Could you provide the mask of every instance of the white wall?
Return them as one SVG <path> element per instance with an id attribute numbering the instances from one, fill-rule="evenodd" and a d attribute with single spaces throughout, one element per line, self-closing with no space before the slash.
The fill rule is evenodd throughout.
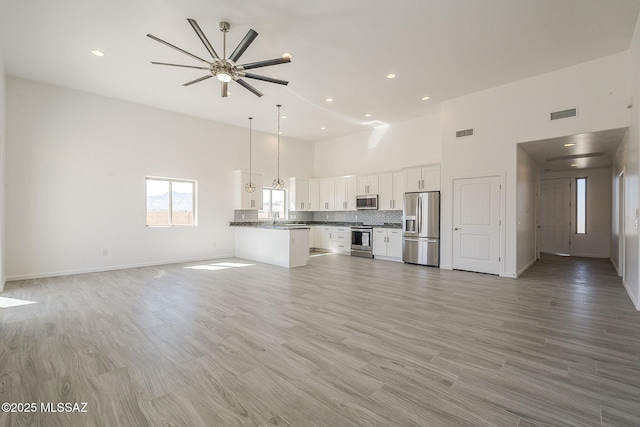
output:
<path id="1" fill-rule="evenodd" d="M 624 171 L 625 203 L 623 215 L 625 224 L 623 240 L 625 249 L 624 258 L 624 269 L 623 282 L 628 293 L 636 308 L 640 311 L 640 242 L 637 225 L 640 220 L 640 89 L 640 17 L 638 17 L 629 53 L 629 92 L 633 100 L 633 108 L 629 110 L 630 118 L 630 127 L 618 152 L 613 172 L 616 176 L 620 171 Z"/>
<path id="2" fill-rule="evenodd" d="M 517 149 L 517 180 L 516 184 L 517 188 L 516 195 L 517 199 L 516 208 L 516 233 L 517 245 L 516 264 L 517 274 L 520 275 L 535 262 L 537 258 L 536 247 L 536 225 L 537 212 L 536 197 L 538 186 L 539 167 L 533 159 L 525 150 L 518 146 Z"/>
<path id="3" fill-rule="evenodd" d="M 2 53 L 0 50 L 0 293 L 4 289 L 6 272 L 5 265 L 5 189 L 6 183 L 5 179 L 6 175 L 5 171 L 6 169 L 5 155 L 6 151 L 6 109 L 5 105 L 6 91 L 5 89 L 6 85 L 4 67 L 3 62 Z"/>
<path id="4" fill-rule="evenodd" d="M 233 254 L 233 233 L 227 223 L 233 219 L 233 169 L 248 169 L 248 130 L 134 104 L 12 77 L 7 77 L 7 151 L 6 274 L 9 279 L 55 275 L 59 274 L 228 256 Z M 145 228 L 145 179 L 146 175 L 198 179 L 198 227 Z M 283 138 L 281 146 L 281 177 L 302 175 L 313 169 L 313 144 Z M 254 132 L 253 170 L 265 173 L 265 182 L 271 182 L 276 174 L 276 136 Z"/>
<path id="5" fill-rule="evenodd" d="M 571 178 L 571 196 L 572 206 L 575 206 L 576 194 L 575 177 L 587 177 L 587 210 L 586 214 L 587 222 L 587 233 L 583 235 L 575 235 L 576 213 L 574 208 L 571 212 L 571 221 L 572 225 L 570 254 L 574 256 L 578 256 L 602 258 L 609 258 L 611 254 L 611 244 L 612 186 L 612 168 L 600 168 L 571 171 L 567 172 L 545 173 L 540 174 L 540 180 L 559 178 Z"/>
<path id="6" fill-rule="evenodd" d="M 628 53 L 625 52 L 462 97 L 447 101 L 442 103 L 442 250 L 441 267 L 452 268 L 452 181 L 455 177 L 494 173 L 505 173 L 506 181 L 504 189 L 505 199 L 503 252 L 505 256 L 502 267 L 502 275 L 515 276 L 517 272 L 517 197 L 517 143 L 587 132 L 624 127 L 630 125 L 626 109 L 628 94 Z M 577 118 L 549 122 L 549 112 L 575 107 L 580 110 Z M 469 128 L 475 128 L 475 136 L 455 139 L 455 131 Z"/>
<path id="7" fill-rule="evenodd" d="M 315 166 L 315 177 L 325 177 L 383 172 L 409 167 L 430 164 L 439 164 L 441 160 L 441 114 L 434 114 L 392 125 L 386 126 L 316 143 L 314 152 Z"/>

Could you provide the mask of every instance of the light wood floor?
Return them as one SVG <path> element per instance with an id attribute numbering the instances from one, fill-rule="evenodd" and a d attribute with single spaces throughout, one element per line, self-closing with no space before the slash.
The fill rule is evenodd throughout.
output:
<path id="1" fill-rule="evenodd" d="M 210 270 L 174 265 L 8 283 L 3 296 L 38 301 L 31 305 L 0 310 L 0 402 L 54 402 L 87 402 L 87 413 L 0 413 L 0 425 L 67 426 L 465 426 L 640 426 L 640 319 L 608 261 L 546 256 L 518 280 L 338 255 L 311 257 L 310 265 L 292 270 L 266 265 Z"/>

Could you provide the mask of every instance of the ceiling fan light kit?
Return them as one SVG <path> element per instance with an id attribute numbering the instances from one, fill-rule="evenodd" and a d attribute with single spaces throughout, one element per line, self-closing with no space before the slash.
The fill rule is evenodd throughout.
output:
<path id="1" fill-rule="evenodd" d="M 161 39 L 151 34 L 147 34 L 148 37 L 207 65 L 206 67 L 152 61 L 151 64 L 208 70 L 209 74 L 183 84 L 183 86 L 188 86 L 214 77 L 221 82 L 221 97 L 228 97 L 228 83 L 234 81 L 259 97 L 264 96 L 261 92 L 242 78 L 247 78 L 284 85 L 288 85 L 288 81 L 245 72 L 246 70 L 287 63 L 291 62 L 291 55 L 267 60 L 243 64 L 240 65 L 236 63 L 259 34 L 251 28 L 229 57 L 227 57 L 226 40 L 226 35 L 231 25 L 227 22 L 220 22 L 219 27 L 223 35 L 223 56 L 219 56 L 196 21 L 190 18 L 187 20 L 213 59 L 208 61 Z"/>

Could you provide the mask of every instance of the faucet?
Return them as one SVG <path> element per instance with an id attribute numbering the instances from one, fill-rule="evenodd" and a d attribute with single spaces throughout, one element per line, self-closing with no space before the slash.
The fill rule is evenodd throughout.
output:
<path id="1" fill-rule="evenodd" d="M 273 212 L 273 223 L 271 224 L 275 225 L 276 223 L 276 221 L 279 217 L 279 212 Z"/>

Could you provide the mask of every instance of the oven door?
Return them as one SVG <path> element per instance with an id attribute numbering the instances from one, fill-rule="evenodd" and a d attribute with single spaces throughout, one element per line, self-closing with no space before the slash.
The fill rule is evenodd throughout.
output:
<path id="1" fill-rule="evenodd" d="M 351 231 L 351 250 L 365 250 L 372 251 L 372 229 L 366 229 L 362 230 L 360 229 L 356 229 Z"/>

